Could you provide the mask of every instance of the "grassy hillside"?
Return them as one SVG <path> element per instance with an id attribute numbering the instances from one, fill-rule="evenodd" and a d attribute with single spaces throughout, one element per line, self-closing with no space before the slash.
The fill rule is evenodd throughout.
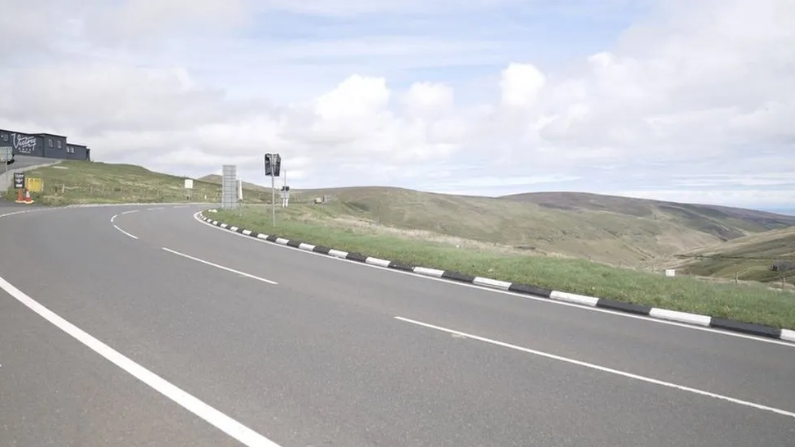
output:
<path id="1" fill-rule="evenodd" d="M 271 194 L 271 188 L 243 181 L 244 195 L 245 198 L 245 191 L 247 190 L 256 193 L 266 193 Z M 197 179 L 201 181 L 214 184 L 221 185 L 222 183 L 222 176 L 217 174 L 210 174 Z"/>
<path id="2" fill-rule="evenodd" d="M 57 165 L 34 169 L 26 172 L 26 176 L 43 179 L 44 191 L 40 193 L 32 193 L 33 198 L 38 204 L 52 205 L 100 203 L 150 202 L 155 203 L 188 201 L 188 196 L 184 186 L 184 177 L 154 172 L 140 166 L 81 161 L 64 161 Z M 220 188 L 218 184 L 195 180 L 192 195 L 192 201 L 220 201 Z M 244 189 L 244 196 L 251 202 L 258 202 L 262 200 L 262 193 Z M 9 190 L 5 196 L 12 201 L 15 197 L 15 190 Z"/>
<path id="3" fill-rule="evenodd" d="M 686 267 L 694 274 L 706 276 L 733 277 L 744 280 L 768 282 L 781 280 L 782 272 L 772 271 L 771 266 L 783 261 L 795 264 L 795 227 L 771 231 L 736 239 L 717 246 L 699 250 L 686 254 L 686 259 L 679 264 Z M 792 282 L 795 271 L 784 272 L 787 281 Z"/>
<path id="4" fill-rule="evenodd" d="M 540 193 L 492 198 L 436 194 L 398 188 L 376 187 L 343 188 L 292 191 L 292 204 L 310 204 L 315 197 L 328 196 L 330 201 L 320 206 L 309 206 L 300 211 L 307 218 L 324 216 L 324 224 L 340 227 L 377 227 L 411 234 L 417 239 L 445 240 L 466 247 L 490 246 L 501 251 L 540 255 L 584 258 L 608 264 L 645 268 L 659 267 L 676 254 L 714 245 L 723 241 L 795 224 L 795 218 L 754 211 L 702 205 L 691 205 L 580 193 Z M 34 195 L 34 200 L 43 204 L 188 201 L 183 178 L 151 171 L 139 166 L 65 160 L 61 165 L 30 170 L 27 176 L 43 178 L 45 191 Z M 212 175 L 194 181 L 193 201 L 220 201 L 220 176 Z M 271 203 L 271 188 L 244 182 L 244 202 L 249 203 Z"/>
<path id="5" fill-rule="evenodd" d="M 795 226 L 795 217 L 759 211 L 711 205 L 688 204 L 585 193 L 559 192 L 545 192 L 504 196 L 500 199 L 536 204 L 544 208 L 574 211 L 582 210 L 603 211 L 656 220 L 670 220 L 687 227 L 711 234 L 722 240 L 728 240 L 744 236 L 748 234 Z"/>
<path id="6" fill-rule="evenodd" d="M 326 214 L 334 214 L 339 221 L 358 220 L 406 230 L 415 230 L 454 237 L 466 241 L 494 244 L 539 254 L 551 254 L 584 258 L 617 265 L 651 267 L 678 253 L 716 244 L 725 240 L 795 224 L 795 218 L 747 210 L 691 205 L 574 193 L 559 193 L 555 196 L 530 194 L 518 197 L 489 198 L 428 193 L 398 188 L 372 187 L 352 187 L 321 190 L 293 191 L 291 201 L 305 203 L 325 194 L 332 199 L 323 206 Z"/>
<path id="7" fill-rule="evenodd" d="M 268 234 L 420 266 L 459 271 L 468 274 L 541 286 L 571 292 L 660 307 L 788 328 L 795 328 L 795 294 L 772 290 L 760 284 L 722 284 L 685 277 L 668 278 L 661 274 L 617 268 L 580 259 L 567 259 L 533 256 L 523 252 L 477 243 L 461 246 L 461 240 L 430 232 L 390 228 L 354 218 L 350 209 L 353 205 L 339 202 L 321 205 L 303 204 L 277 211 L 277 225 L 272 226 L 269 206 L 248 206 L 242 211 L 222 211 L 210 215 L 214 218 L 244 228 Z"/>

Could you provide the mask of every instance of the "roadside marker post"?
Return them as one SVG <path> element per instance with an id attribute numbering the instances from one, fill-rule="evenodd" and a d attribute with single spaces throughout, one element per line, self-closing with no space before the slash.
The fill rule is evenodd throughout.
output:
<path id="1" fill-rule="evenodd" d="M 264 157 L 265 171 L 265 175 L 271 177 L 272 191 L 272 224 L 274 228 L 276 226 L 275 211 L 275 177 L 280 177 L 281 157 L 278 153 L 266 153 Z"/>

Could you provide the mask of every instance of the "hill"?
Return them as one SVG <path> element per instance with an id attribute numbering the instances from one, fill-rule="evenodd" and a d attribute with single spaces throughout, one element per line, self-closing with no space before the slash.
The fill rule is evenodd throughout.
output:
<path id="1" fill-rule="evenodd" d="M 462 243 L 477 241 L 543 254 L 551 254 L 584 258 L 606 263 L 637 266 L 652 266 L 673 255 L 744 236 L 795 225 L 795 218 L 757 211 L 704 205 L 696 205 L 579 193 L 543 193 L 495 198 L 449 195 L 386 187 L 350 187 L 293 191 L 292 203 L 310 203 L 315 197 L 328 196 L 331 200 L 323 206 L 325 215 L 338 222 L 370 222 L 392 227 L 460 238 Z"/>
<path id="2" fill-rule="evenodd" d="M 781 279 L 782 273 L 790 278 L 795 272 L 795 227 L 765 232 L 740 238 L 715 246 L 696 250 L 680 256 L 683 260 L 677 265 L 689 270 L 693 275 L 735 278 L 742 280 L 766 282 L 777 281 Z M 792 266 L 775 271 L 770 268 L 775 264 L 778 268 L 782 264 Z"/>
<path id="3" fill-rule="evenodd" d="M 463 246 L 488 245 L 502 249 L 532 254 L 584 258 L 608 264 L 646 268 L 657 266 L 677 254 L 715 245 L 724 241 L 795 225 L 795 218 L 763 212 L 706 205 L 696 205 L 579 193 L 533 193 L 495 198 L 451 195 L 385 187 L 351 187 L 327 189 L 294 190 L 291 195 L 291 204 L 308 204 L 291 210 L 312 218 L 323 217 L 330 226 L 377 226 L 411 233 L 417 238 L 444 239 Z M 190 198 L 184 188 L 184 177 L 154 172 L 140 166 L 64 160 L 60 165 L 32 169 L 27 176 L 43 179 L 45 191 L 33 194 L 37 203 L 46 204 L 193 201 L 220 201 L 220 175 L 207 176 L 194 180 L 194 189 Z M 244 201 L 248 203 L 270 203 L 271 188 L 244 182 Z M 308 206 L 315 198 L 327 196 L 330 200 L 320 206 Z"/>
<path id="4" fill-rule="evenodd" d="M 271 192 L 271 188 L 243 181 L 244 195 L 245 199 L 245 190 L 248 190 L 252 192 L 262 193 L 267 192 L 269 195 Z M 202 177 L 197 180 L 201 180 L 199 181 L 220 185 L 222 185 L 222 176 L 217 174 L 211 174 Z"/>
<path id="5" fill-rule="evenodd" d="M 542 193 L 527 193 L 500 197 L 501 199 L 536 204 L 545 208 L 573 211 L 584 210 L 601 211 L 653 219 L 671 219 L 685 226 L 711 234 L 723 240 L 728 240 L 745 236 L 749 233 L 753 233 L 795 226 L 795 217 L 767 212 L 712 205 L 690 204 L 585 193 L 561 192 L 544 192 Z"/>
<path id="6" fill-rule="evenodd" d="M 140 166 L 125 164 L 113 164 L 97 162 L 64 160 L 53 166 L 39 167 L 27 170 L 26 177 L 42 179 L 44 191 L 31 193 L 34 201 L 39 204 L 50 205 L 145 202 L 157 203 L 168 202 L 206 201 L 213 202 L 220 201 L 220 189 L 218 184 L 195 179 L 193 191 L 189 194 L 184 188 L 185 177 L 155 172 Z M 263 194 L 259 191 L 244 188 L 244 197 L 251 203 L 262 202 Z M 15 190 L 9 190 L 5 195 L 6 199 L 14 200 Z"/>

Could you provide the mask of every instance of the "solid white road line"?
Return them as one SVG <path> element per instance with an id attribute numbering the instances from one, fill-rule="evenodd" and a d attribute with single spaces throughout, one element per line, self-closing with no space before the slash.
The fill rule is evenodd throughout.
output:
<path id="1" fill-rule="evenodd" d="M 642 376 L 565 357 L 519 346 L 434 325 L 396 316 L 395 319 L 408 323 L 467 338 L 543 357 L 624 377 L 679 390 L 726 401 L 736 404 L 774 413 L 795 419 L 795 412 L 788 411 L 738 399 L 714 393 Z"/>
<path id="2" fill-rule="evenodd" d="M 115 220 L 117 216 L 118 218 L 118 214 L 113 216 L 112 217 L 110 220 L 110 221 L 112 224 Z"/>
<path id="3" fill-rule="evenodd" d="M 422 268 L 415 268 L 413 273 L 395 269 L 383 269 L 382 267 L 353 261 L 347 261 L 354 265 L 370 268 L 376 268 L 396 274 L 407 275 L 428 280 L 438 281 L 457 287 L 473 288 L 510 297 L 534 301 L 548 305 L 564 306 L 585 311 L 608 314 L 623 318 L 638 319 L 651 323 L 667 325 L 719 335 L 746 339 L 795 349 L 795 343 L 735 332 L 724 331 L 708 327 L 703 327 L 674 321 L 651 318 L 645 316 L 595 307 L 595 298 L 566 293 L 569 302 L 561 300 L 558 294 L 558 300 L 552 300 L 540 297 L 460 282 L 441 279 L 442 270 Z M 202 221 L 199 216 L 202 212 L 198 212 L 193 215 L 195 221 L 210 228 L 232 236 L 243 237 L 250 241 L 268 244 L 272 247 L 294 250 L 327 259 L 334 259 L 327 255 L 283 245 L 274 244 L 265 240 L 266 235 L 262 234 L 255 238 L 237 233 L 231 232 L 209 222 Z M 793 339 L 791 341 L 795 342 L 795 331 L 791 331 Z"/>
<path id="4" fill-rule="evenodd" d="M 133 213 L 136 213 L 140 211 L 137 208 L 136 210 L 132 210 L 126 211 L 122 213 L 121 214 L 121 215 L 125 215 Z"/>
<path id="5" fill-rule="evenodd" d="M 134 239 L 138 239 L 138 237 L 131 234 L 123 230 L 116 225 L 114 223 L 114 228 L 115 228 L 122 233 Z"/>
<path id="6" fill-rule="evenodd" d="M 277 285 L 278 283 L 270 280 L 246 273 L 217 264 L 204 260 L 182 253 L 176 251 L 165 247 L 160 247 L 166 251 L 186 258 L 230 272 L 246 277 L 270 284 Z"/>
<path id="7" fill-rule="evenodd" d="M 105 344 L 48 309 L 0 277 L 0 287 L 18 301 L 69 335 L 142 382 L 243 444 L 250 447 L 280 447 L 279 445 L 259 434 L 174 385 Z"/>

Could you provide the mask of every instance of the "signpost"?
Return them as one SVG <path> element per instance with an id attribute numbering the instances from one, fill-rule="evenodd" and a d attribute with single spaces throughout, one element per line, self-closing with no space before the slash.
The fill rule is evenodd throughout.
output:
<path id="1" fill-rule="evenodd" d="M 5 173 L 7 174 L 8 169 L 8 165 L 14 163 L 13 151 L 12 147 L 0 147 L 0 161 L 5 167 Z"/>
<path id="2" fill-rule="evenodd" d="M 25 173 L 23 172 L 15 172 L 14 175 L 14 188 L 17 189 L 24 189 L 25 187 Z"/>
<path id="3" fill-rule="evenodd" d="M 187 191 L 187 197 L 189 201 L 192 199 L 193 179 L 185 179 L 184 182 L 184 187 Z"/>
<path id="4" fill-rule="evenodd" d="M 266 153 L 264 157 L 265 167 L 265 175 L 271 177 L 272 189 L 272 223 L 275 228 L 276 223 L 275 214 L 275 177 L 279 177 L 281 165 L 281 158 L 279 154 Z"/>

